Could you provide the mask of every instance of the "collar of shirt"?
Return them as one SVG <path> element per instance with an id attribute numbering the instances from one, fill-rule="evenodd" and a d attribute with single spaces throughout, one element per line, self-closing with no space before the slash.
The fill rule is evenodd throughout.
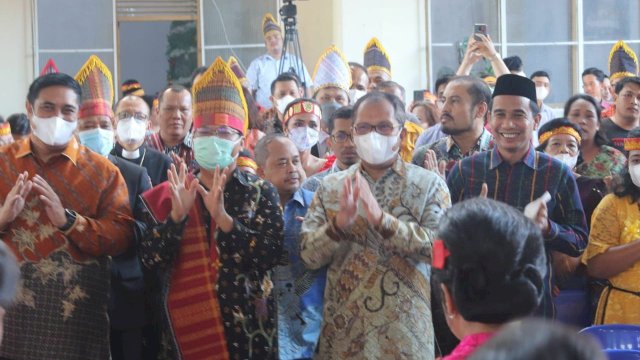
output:
<path id="1" fill-rule="evenodd" d="M 473 148 L 466 154 L 462 154 L 462 156 L 468 156 L 473 154 L 477 152 L 484 151 L 484 149 L 488 147 L 491 140 L 491 134 L 483 126 L 483 130 L 481 134 L 478 138 Z M 451 135 L 447 136 L 446 148 L 448 153 L 451 153 L 451 151 L 454 146 L 461 152 L 460 147 L 456 144 Z"/>
<path id="2" fill-rule="evenodd" d="M 305 190 L 301 187 L 293 194 L 292 198 L 288 200 L 286 206 L 288 206 L 293 203 L 298 203 L 299 206 L 302 207 L 308 206 L 310 204 L 306 204 L 303 192 Z"/>
<path id="3" fill-rule="evenodd" d="M 537 157 L 537 153 L 531 144 L 527 152 L 521 161 L 526 165 L 534 170 L 536 170 Z M 489 169 L 493 170 L 499 166 L 503 161 L 499 153 L 497 146 L 493 146 L 495 147 L 491 151 L 490 158 Z"/>
<path id="4" fill-rule="evenodd" d="M 394 164 L 389 168 L 400 176 L 404 178 L 406 174 L 406 168 L 405 163 L 399 155 L 398 155 L 396 160 Z M 353 166 L 344 171 L 350 171 L 350 176 L 354 176 L 356 171 L 361 171 L 363 175 L 370 179 L 370 176 L 366 172 L 362 166 L 362 162 L 358 162 L 358 166 Z M 388 169 L 382 177 L 384 177 L 388 174 L 389 170 Z M 376 181 L 371 181 L 374 182 Z"/>
<path id="5" fill-rule="evenodd" d="M 72 137 L 67 146 L 62 152 L 61 154 L 67 158 L 77 167 L 77 160 L 79 149 L 79 145 L 75 137 Z M 16 158 L 20 158 L 31 154 L 35 155 L 32 150 L 31 141 L 28 137 L 27 139 L 20 141 L 18 150 L 16 153 Z"/>
<path id="6" fill-rule="evenodd" d="M 280 59 L 276 59 L 272 57 L 269 53 L 266 53 L 264 56 L 266 60 L 275 61 L 277 61 L 275 62 L 283 60 L 288 61 L 289 59 L 289 55 L 288 53 L 283 56 L 282 55 Z"/>

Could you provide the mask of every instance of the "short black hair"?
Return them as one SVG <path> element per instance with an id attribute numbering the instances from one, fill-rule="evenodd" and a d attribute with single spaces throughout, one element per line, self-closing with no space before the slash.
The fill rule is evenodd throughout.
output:
<path id="1" fill-rule="evenodd" d="M 327 126 L 328 132 L 330 135 L 333 131 L 335 126 L 335 119 L 346 119 L 352 121 L 353 125 L 352 113 L 353 115 L 353 107 L 349 105 L 345 106 L 339 108 L 331 115 L 327 121 Z"/>
<path id="2" fill-rule="evenodd" d="M 454 75 L 449 74 L 447 75 L 442 76 L 436 80 L 434 87 L 434 93 L 437 97 L 438 88 L 439 88 L 443 85 L 447 86 L 446 85 L 451 81 L 451 79 L 455 77 Z"/>
<path id="3" fill-rule="evenodd" d="M 545 77 L 550 80 L 551 80 L 550 76 L 549 76 L 548 72 L 541 70 L 537 71 L 536 71 L 531 74 L 530 79 L 533 80 L 533 78 L 538 77 Z"/>
<path id="4" fill-rule="evenodd" d="M 447 286 L 456 307 L 464 319 L 468 321 L 489 324 L 501 324 L 517 318 L 531 314 L 538 306 L 543 296 L 547 262 L 542 234 L 539 228 L 516 208 L 494 200 L 477 197 L 455 204 L 441 217 L 437 238 L 442 240 L 449 252 L 442 269 L 433 268 L 433 275 L 436 281 Z"/>
<path id="5" fill-rule="evenodd" d="M 190 95 L 190 91 L 185 86 L 177 84 L 176 84 L 169 86 L 164 89 L 159 93 L 158 97 L 158 101 L 159 105 L 162 104 L 164 94 L 168 90 L 175 93 L 180 93 L 185 91 L 189 93 Z"/>
<path id="6" fill-rule="evenodd" d="M 582 72 L 581 78 L 582 78 L 587 75 L 591 75 L 595 76 L 598 81 L 599 82 L 603 82 L 605 77 L 605 73 L 601 70 L 595 67 L 591 67 L 586 69 Z"/>
<path id="7" fill-rule="evenodd" d="M 22 113 L 11 114 L 7 119 L 7 121 L 10 125 L 11 129 L 11 133 L 15 135 L 22 136 L 30 134 L 31 130 L 29 120 L 26 114 Z"/>
<path id="8" fill-rule="evenodd" d="M 635 76 L 633 77 L 626 77 L 622 78 L 619 82 L 616 83 L 615 92 L 618 95 L 627 84 L 635 84 L 639 86 L 640 86 L 640 77 Z"/>
<path id="9" fill-rule="evenodd" d="M 490 103 L 492 94 L 491 90 L 485 82 L 479 78 L 474 76 L 457 76 L 451 79 L 449 83 L 459 82 L 463 83 L 467 85 L 467 92 L 470 96 L 472 100 L 472 106 L 476 106 L 481 102 Z"/>
<path id="10" fill-rule="evenodd" d="M 405 99 L 406 93 L 405 89 L 403 86 L 396 82 L 391 80 L 387 80 L 382 82 L 377 85 L 377 89 L 379 92 L 383 88 L 387 88 L 391 89 L 395 88 L 399 89 L 402 96 L 401 100 L 404 102 L 404 97 Z"/>
<path id="11" fill-rule="evenodd" d="M 601 122 L 601 108 L 596 99 L 591 96 L 587 94 L 576 94 L 567 100 L 564 107 L 564 112 L 563 116 L 567 119 L 571 110 L 571 106 L 578 100 L 583 100 L 589 102 L 594 108 L 596 113 L 598 124 L 602 123 Z M 594 143 L 598 146 L 606 145 L 610 142 L 602 130 L 597 130 L 594 136 Z"/>
<path id="12" fill-rule="evenodd" d="M 523 63 L 520 57 L 516 55 L 512 55 L 514 56 L 510 56 L 503 59 L 504 64 L 505 64 L 509 71 L 522 71 L 523 65 Z"/>
<path id="13" fill-rule="evenodd" d="M 355 67 L 360 69 L 368 76 L 366 68 L 361 64 L 356 62 L 350 62 L 347 64 L 351 67 Z"/>
<path id="14" fill-rule="evenodd" d="M 397 96 L 383 92 L 377 91 L 368 93 L 362 97 L 354 104 L 353 108 L 352 117 L 354 125 L 357 118 L 358 112 L 362 104 L 366 101 L 371 101 L 375 102 L 380 101 L 385 101 L 391 104 L 394 109 L 394 117 L 401 127 L 402 129 L 406 120 L 406 117 L 404 108 L 404 104 Z"/>
<path id="15" fill-rule="evenodd" d="M 640 200 L 640 188 L 634 184 L 632 180 L 627 166 L 625 166 L 621 172 L 614 177 L 613 185 L 612 186 L 614 194 L 619 197 L 630 197 L 631 203 L 634 203 Z M 640 138 L 640 128 L 637 127 L 628 132 L 627 138 Z M 629 152 L 625 152 L 628 160 L 630 153 Z"/>
<path id="16" fill-rule="evenodd" d="M 295 82 L 297 87 L 299 88 L 302 86 L 301 82 L 299 78 L 295 73 L 289 72 L 283 72 L 277 76 L 275 80 L 272 81 L 270 89 L 271 89 L 271 95 L 273 95 L 275 91 L 275 87 L 277 82 L 284 82 L 293 81 Z"/>
<path id="17" fill-rule="evenodd" d="M 256 163 L 259 167 L 264 168 L 269 155 L 268 146 L 271 142 L 277 139 L 283 138 L 288 139 L 284 134 L 280 133 L 271 133 L 265 135 L 259 140 L 254 148 L 255 159 Z"/>
<path id="18" fill-rule="evenodd" d="M 514 323 L 508 324 L 470 356 L 468 360 L 534 360 L 543 359 L 566 360 L 605 360 L 606 357 L 597 341 L 588 335 L 578 333 L 573 329 L 559 322 L 536 318 L 529 318 Z"/>
<path id="19" fill-rule="evenodd" d="M 32 106 L 39 95 L 39 94 L 42 89 L 53 86 L 62 86 L 71 89 L 77 96 L 77 104 L 80 105 L 82 101 L 82 91 L 80 85 L 75 79 L 68 75 L 63 73 L 49 73 L 51 74 L 46 74 L 35 79 L 31 84 L 27 96 L 27 100 Z"/>
<path id="20" fill-rule="evenodd" d="M 197 68 L 193 71 L 193 72 L 190 78 L 190 83 L 189 87 L 193 87 L 194 83 L 196 77 L 205 73 L 208 69 L 208 67 L 206 66 L 202 66 Z"/>
<path id="21" fill-rule="evenodd" d="M 549 121 L 542 126 L 538 130 L 538 134 L 540 135 L 546 132 L 562 127 L 569 127 L 573 129 L 582 136 L 582 131 L 579 126 L 576 125 L 567 119 L 565 118 L 556 118 Z M 549 140 L 539 144 L 536 150 L 541 152 L 545 152 L 546 147 Z"/>

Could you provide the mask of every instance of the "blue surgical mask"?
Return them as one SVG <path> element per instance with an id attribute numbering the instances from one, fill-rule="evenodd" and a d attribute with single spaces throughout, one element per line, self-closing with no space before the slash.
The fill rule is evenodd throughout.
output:
<path id="1" fill-rule="evenodd" d="M 195 137 L 193 143 L 194 145 L 195 159 L 201 167 L 207 170 L 214 170 L 218 165 L 220 169 L 228 167 L 234 160 L 232 153 L 234 148 L 239 141 L 233 141 L 227 140 L 214 136 Z"/>
<path id="2" fill-rule="evenodd" d="M 113 148 L 114 144 L 114 134 L 113 130 L 107 130 L 99 128 L 88 130 L 78 132 L 78 136 L 80 140 L 81 144 L 87 147 L 93 151 L 103 156 L 107 156 Z"/>

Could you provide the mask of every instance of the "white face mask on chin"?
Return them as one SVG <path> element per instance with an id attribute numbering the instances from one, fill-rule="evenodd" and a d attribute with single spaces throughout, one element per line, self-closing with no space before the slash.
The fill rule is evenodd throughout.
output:
<path id="1" fill-rule="evenodd" d="M 575 167 L 577 163 L 578 155 L 574 156 L 572 156 L 569 154 L 558 154 L 553 156 L 555 158 L 566 164 L 572 171 L 574 167 Z"/>
<path id="2" fill-rule="evenodd" d="M 379 134 L 375 131 L 371 131 L 370 133 L 363 135 L 358 135 L 354 136 L 354 140 L 356 147 L 356 151 L 360 158 L 367 163 L 373 165 L 380 165 L 390 160 L 398 154 L 400 146 L 398 145 L 400 134 L 387 136 Z M 394 150 L 395 145 L 399 146 Z"/>
<path id="3" fill-rule="evenodd" d="M 640 188 L 640 164 L 636 164 L 638 165 L 630 165 L 629 167 L 629 171 L 631 178 L 632 181 L 635 186 Z"/>
<path id="4" fill-rule="evenodd" d="M 66 144 L 70 141 L 77 126 L 77 121 L 71 122 L 67 121 L 60 117 L 40 118 L 34 114 L 32 120 L 36 126 L 31 128 L 35 136 L 39 138 L 44 143 L 51 146 L 61 146 Z"/>

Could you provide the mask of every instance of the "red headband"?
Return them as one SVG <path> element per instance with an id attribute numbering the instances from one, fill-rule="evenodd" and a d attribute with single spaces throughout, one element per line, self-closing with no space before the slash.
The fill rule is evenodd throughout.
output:
<path id="1" fill-rule="evenodd" d="M 432 268 L 443 270 L 445 265 L 447 257 L 451 254 L 446 247 L 443 240 L 438 239 L 434 241 L 432 249 Z"/>
<path id="2" fill-rule="evenodd" d="M 296 115 L 306 113 L 314 114 L 320 119 L 322 118 L 322 114 L 320 106 L 313 102 L 304 100 L 306 101 L 300 101 L 295 103 L 288 108 L 287 112 L 283 116 L 283 123 L 287 123 L 290 118 Z"/>
<path id="3" fill-rule="evenodd" d="M 107 101 L 100 99 L 93 99 L 89 100 L 85 100 L 80 107 L 78 118 L 82 119 L 90 116 L 107 116 L 113 119 L 113 112 L 110 105 Z"/>
<path id="4" fill-rule="evenodd" d="M 235 117 L 228 114 L 220 113 L 215 113 L 211 114 L 205 114 L 196 116 L 193 121 L 194 129 L 197 129 L 203 126 L 208 125 L 217 125 L 215 126 L 225 125 L 230 127 L 238 131 L 244 135 L 244 120 Z"/>

